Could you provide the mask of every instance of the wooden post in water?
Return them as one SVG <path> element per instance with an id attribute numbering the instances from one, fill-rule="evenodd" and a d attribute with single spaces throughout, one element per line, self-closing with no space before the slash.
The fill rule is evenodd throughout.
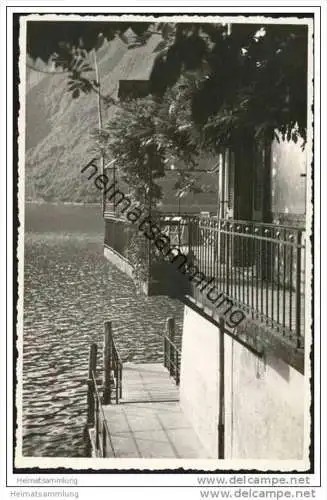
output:
<path id="1" fill-rule="evenodd" d="M 104 343 L 103 368 L 104 375 L 103 382 L 103 404 L 111 404 L 111 387 L 112 353 L 112 325 L 111 321 L 105 321 Z"/>
<path id="2" fill-rule="evenodd" d="M 174 362 L 175 364 L 174 355 L 174 350 L 170 344 L 174 342 L 175 334 L 175 323 L 174 318 L 170 317 L 169 316 L 166 323 L 167 335 L 170 342 L 168 342 L 168 350 L 169 366 L 169 370 L 170 376 L 175 376 L 175 367 Z"/>
<path id="3" fill-rule="evenodd" d="M 89 356 L 88 379 L 87 383 L 88 387 L 87 398 L 87 426 L 94 426 L 94 416 L 95 412 L 94 403 L 94 386 L 93 375 L 95 376 L 96 369 L 97 353 L 97 344 L 93 343 L 90 347 Z"/>

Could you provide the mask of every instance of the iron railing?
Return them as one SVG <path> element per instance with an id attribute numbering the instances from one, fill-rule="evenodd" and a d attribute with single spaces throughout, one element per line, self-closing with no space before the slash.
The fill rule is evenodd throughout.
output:
<path id="1" fill-rule="evenodd" d="M 304 228 L 298 228 L 252 221 L 217 219 L 216 217 L 172 216 L 161 215 L 159 220 L 162 230 L 169 238 L 172 246 L 176 245 L 188 258 L 189 262 L 210 281 L 228 298 L 254 318 L 259 319 L 283 335 L 295 339 L 298 347 L 303 347 L 304 327 L 305 254 L 305 245 Z M 199 287 L 192 287 L 192 292 L 201 301 Z"/>
<path id="2" fill-rule="evenodd" d="M 161 216 L 161 228 L 171 240 L 188 258 L 188 262 L 201 273 L 227 297 L 244 310 L 253 318 L 258 318 L 284 335 L 295 337 L 298 347 L 302 347 L 304 331 L 304 292 L 305 270 L 305 248 L 304 229 L 251 221 L 222 220 L 212 217 L 181 217 L 174 220 Z M 192 287 L 193 293 L 201 300 L 200 287 Z"/>
<path id="3" fill-rule="evenodd" d="M 251 317 L 260 320 L 283 335 L 295 340 L 298 347 L 303 347 L 304 325 L 305 238 L 304 229 L 252 221 L 222 219 L 212 216 L 206 216 L 154 214 L 152 219 L 169 239 L 171 248 L 176 247 L 187 257 L 188 261 L 214 285 L 228 298 Z M 117 252 L 131 260 L 133 246 L 127 244 L 131 234 L 131 225 L 119 219 L 119 238 L 115 238 L 118 233 L 106 228 L 106 239 Z M 156 281 L 165 280 L 170 276 L 167 262 L 163 261 L 162 270 L 158 263 L 154 267 L 152 258 L 152 271 L 156 273 Z M 183 285 L 181 289 L 183 294 L 190 294 L 198 300 L 202 301 L 200 288 L 193 285 L 187 289 Z M 148 258 L 146 239 L 143 235 L 144 243 L 144 259 Z M 185 281 L 185 273 L 180 272 L 180 281 Z M 178 287 L 178 276 L 173 286 Z"/>
<path id="4" fill-rule="evenodd" d="M 128 252 L 130 237 L 129 226 L 126 221 L 114 216 L 105 219 L 105 236 L 104 241 L 105 245 L 109 247 L 122 256 L 128 259 Z"/>
<path id="5" fill-rule="evenodd" d="M 105 229 L 104 246 L 114 251 L 126 260 L 133 264 L 142 260 L 148 267 L 149 263 L 149 249 L 150 247 L 149 242 L 138 229 L 137 223 L 134 225 L 123 218 L 112 215 L 105 218 Z M 138 255 L 135 254 L 137 248 Z"/>

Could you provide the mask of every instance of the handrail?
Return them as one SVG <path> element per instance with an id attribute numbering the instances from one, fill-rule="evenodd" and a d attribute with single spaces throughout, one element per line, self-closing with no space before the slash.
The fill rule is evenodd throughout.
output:
<path id="1" fill-rule="evenodd" d="M 177 347 L 173 340 L 175 336 L 175 323 L 174 318 L 168 318 L 166 324 L 166 331 L 167 333 L 163 335 L 164 351 L 164 360 L 163 358 L 165 368 L 167 368 L 171 377 L 173 377 L 176 382 L 176 385 L 179 385 L 180 381 L 180 371 L 181 355 L 181 351 Z"/>
<path id="2" fill-rule="evenodd" d="M 116 346 L 116 344 L 113 337 L 112 338 L 112 344 L 114 352 L 115 357 L 118 363 L 122 364 L 121 357 L 118 350 Z"/>
<path id="3" fill-rule="evenodd" d="M 111 337 L 112 347 L 112 368 L 114 373 L 114 377 L 116 382 L 115 388 L 116 404 L 119 404 L 119 398 L 123 397 L 122 396 L 122 367 L 123 365 L 117 348 L 113 337 Z"/>
<path id="4" fill-rule="evenodd" d="M 92 376 L 94 392 L 94 397 L 96 401 L 95 408 L 95 431 L 96 435 L 95 439 L 96 449 L 101 451 L 103 457 L 105 457 L 106 449 L 106 438 L 108 437 L 114 458 L 116 456 L 107 421 L 105 415 L 100 394 L 99 393 L 96 377 L 94 371 L 92 371 Z M 102 415 L 102 433 L 100 430 L 99 411 L 101 411 Z M 102 437 L 102 444 L 100 447 L 100 437 Z"/>
<path id="5" fill-rule="evenodd" d="M 169 337 L 166 335 L 164 335 L 164 338 L 166 338 L 166 340 L 170 345 L 173 348 L 181 355 L 181 350 L 177 347 L 175 343 L 171 341 Z"/>
<path id="6" fill-rule="evenodd" d="M 246 225 L 251 224 L 258 226 L 271 227 L 269 228 L 276 229 L 280 229 L 305 231 L 305 227 L 295 227 L 290 225 L 286 225 L 277 223 L 270 223 L 258 221 L 251 221 L 236 219 L 226 219 L 220 218 L 220 223 L 229 223 Z"/>
<path id="7" fill-rule="evenodd" d="M 108 438 L 113 456 L 116 456 L 108 426 L 105 416 L 101 397 L 96 376 L 97 352 L 97 344 L 93 343 L 90 347 L 89 362 L 88 379 L 87 383 L 88 387 L 87 398 L 87 429 L 94 428 L 95 439 L 91 439 L 96 454 L 100 454 L 100 456 L 105 457 L 107 449 L 107 442 Z M 100 419 L 100 412 L 102 417 Z"/>
<path id="8" fill-rule="evenodd" d="M 104 381 L 103 400 L 104 404 L 111 404 L 112 400 L 112 388 L 114 384 L 114 392 L 116 404 L 119 404 L 119 400 L 122 396 L 122 372 L 123 364 L 121 359 L 113 337 L 111 321 L 106 321 L 105 324 L 104 347 Z"/>

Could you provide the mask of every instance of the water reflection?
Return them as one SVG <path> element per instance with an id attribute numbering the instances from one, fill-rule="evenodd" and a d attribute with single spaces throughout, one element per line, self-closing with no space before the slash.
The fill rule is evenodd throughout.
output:
<path id="1" fill-rule="evenodd" d="M 59 231 L 49 233 L 31 232 L 25 235 L 24 343 L 23 352 L 23 452 L 26 456 L 84 456 L 83 429 L 85 422 L 86 377 L 89 343 L 102 341 L 104 319 L 113 319 L 115 332 L 123 359 L 133 361 L 159 361 L 162 357 L 162 340 L 160 336 L 166 317 L 172 315 L 176 317 L 179 329 L 182 321 L 182 308 L 180 304 L 167 298 L 147 298 L 137 295 L 132 281 L 105 260 L 102 251 L 102 234 L 98 232 L 63 233 Z"/>

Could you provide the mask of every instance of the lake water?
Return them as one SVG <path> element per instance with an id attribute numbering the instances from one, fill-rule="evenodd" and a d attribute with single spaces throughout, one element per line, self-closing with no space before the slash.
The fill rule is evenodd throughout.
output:
<path id="1" fill-rule="evenodd" d="M 25 218 L 24 304 L 23 391 L 23 452 L 25 456 L 36 456 L 79 457 L 85 454 L 83 431 L 86 420 L 86 384 L 89 344 L 96 341 L 102 351 L 103 323 L 106 319 L 113 319 L 114 331 L 123 360 L 134 361 L 162 361 L 162 335 L 166 317 L 174 315 L 180 332 L 183 309 L 180 303 L 165 297 L 146 297 L 138 294 L 132 281 L 108 262 L 103 256 L 103 224 L 98 207 L 44 204 L 27 204 Z"/>

